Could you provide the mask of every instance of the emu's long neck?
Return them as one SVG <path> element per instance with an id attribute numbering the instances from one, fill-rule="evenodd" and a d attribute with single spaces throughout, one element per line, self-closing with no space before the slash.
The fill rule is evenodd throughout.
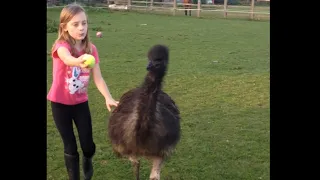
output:
<path id="1" fill-rule="evenodd" d="M 137 143 L 140 144 L 140 143 L 144 144 L 146 140 L 149 135 L 149 130 L 153 123 L 152 122 L 155 117 L 156 107 L 157 101 L 157 97 L 161 89 L 162 79 L 157 77 L 151 72 L 149 72 L 145 78 L 145 80 L 142 85 L 142 90 L 140 96 L 141 100 L 140 105 L 138 111 L 138 116 L 137 131 Z"/>
<path id="2" fill-rule="evenodd" d="M 145 117 L 141 118 L 146 120 L 151 118 L 154 116 L 156 109 L 156 104 L 158 95 L 162 85 L 162 77 L 157 77 L 153 72 L 149 72 L 145 78 L 145 80 L 142 86 L 142 101 L 143 105 L 140 110 L 143 112 L 143 116 Z M 148 117 L 147 118 L 147 119 L 144 118 Z"/>
<path id="3" fill-rule="evenodd" d="M 151 72 L 149 72 L 145 78 L 145 80 L 143 84 L 143 88 L 145 93 L 149 95 L 155 95 L 155 96 L 157 95 L 159 90 L 160 90 L 162 85 L 163 77 L 157 77 L 155 73 Z"/>

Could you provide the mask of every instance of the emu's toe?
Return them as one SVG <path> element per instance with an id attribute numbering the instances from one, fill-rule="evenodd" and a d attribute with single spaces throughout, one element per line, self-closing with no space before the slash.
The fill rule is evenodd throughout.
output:
<path id="1" fill-rule="evenodd" d="M 151 175 L 149 180 L 160 180 L 160 174 L 158 173 L 154 173 L 156 174 Z"/>
<path id="2" fill-rule="evenodd" d="M 160 178 L 159 178 L 153 177 L 155 178 L 150 178 L 150 180 L 160 180 Z"/>

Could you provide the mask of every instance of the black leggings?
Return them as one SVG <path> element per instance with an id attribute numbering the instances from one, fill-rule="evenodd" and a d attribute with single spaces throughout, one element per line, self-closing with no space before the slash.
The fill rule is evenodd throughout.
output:
<path id="1" fill-rule="evenodd" d="M 76 126 L 78 132 L 81 148 L 84 156 L 88 158 L 92 157 L 95 152 L 95 143 L 93 142 L 92 129 L 92 123 L 91 116 L 89 108 L 88 101 L 75 105 L 66 105 L 58 103 L 52 102 L 51 103 L 53 118 L 56 126 L 60 134 L 63 141 L 64 147 L 64 153 L 71 155 L 78 155 L 77 146 L 75 135 L 73 129 L 73 119 Z"/>

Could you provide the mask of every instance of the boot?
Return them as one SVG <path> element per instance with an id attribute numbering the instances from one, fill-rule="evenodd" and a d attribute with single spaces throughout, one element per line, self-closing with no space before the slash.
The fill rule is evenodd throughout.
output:
<path id="1" fill-rule="evenodd" d="M 90 158 L 86 158 L 88 157 L 83 156 L 83 167 L 84 179 L 87 180 L 91 180 L 91 179 L 93 175 L 93 168 L 92 161 L 92 157 Z"/>
<path id="2" fill-rule="evenodd" d="M 65 162 L 66 167 L 67 169 L 69 180 L 80 180 L 80 176 L 79 161 L 79 155 L 74 155 L 64 154 Z"/>

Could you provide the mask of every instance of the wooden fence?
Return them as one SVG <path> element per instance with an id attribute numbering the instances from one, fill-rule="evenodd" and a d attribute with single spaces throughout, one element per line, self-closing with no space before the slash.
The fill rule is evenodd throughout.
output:
<path id="1" fill-rule="evenodd" d="M 201 3 L 201 0 L 194 0 L 197 2 L 196 4 L 192 3 L 187 4 L 182 2 L 184 0 L 110 0 L 100 1 L 101 3 L 91 0 L 85 0 L 81 1 L 75 1 L 73 2 L 86 3 L 90 3 L 87 5 L 98 7 L 113 9 L 124 10 L 132 10 L 152 12 L 163 12 L 166 14 L 179 15 L 183 11 L 190 11 L 196 13 L 192 15 L 198 17 L 212 16 L 214 13 L 225 18 L 239 16 L 246 17 L 250 19 L 259 19 L 262 17 L 269 19 L 270 17 L 270 6 L 255 6 L 255 3 L 259 3 L 263 2 L 266 3 L 270 3 L 270 0 L 247 0 L 247 5 L 228 5 L 228 0 L 224 0 L 224 4 L 215 4 L 214 0 L 211 0 L 212 4 L 207 4 Z M 60 0 L 53 0 L 58 1 Z"/>
<path id="2" fill-rule="evenodd" d="M 250 6 L 242 6 L 228 5 L 228 0 L 224 0 L 224 5 L 206 4 L 201 4 L 201 0 L 197 0 L 197 4 L 188 4 L 180 2 L 178 4 L 177 0 L 173 0 L 170 2 L 154 2 L 154 0 L 145 1 L 131 0 L 108 0 L 120 6 L 126 6 L 126 9 L 138 9 L 148 11 L 155 11 L 153 10 L 162 11 L 171 11 L 172 15 L 176 15 L 180 11 L 195 11 L 197 17 L 201 17 L 201 13 L 215 12 L 219 12 L 223 13 L 224 18 L 227 18 L 230 13 L 244 14 L 248 14 L 250 19 L 254 19 L 255 15 L 263 15 L 269 17 L 270 15 L 270 7 L 261 7 L 260 5 L 256 11 L 255 6 L 255 0 L 251 0 Z M 258 2 L 268 2 L 271 0 L 256 0 Z M 211 1 L 214 3 L 214 0 Z"/>

